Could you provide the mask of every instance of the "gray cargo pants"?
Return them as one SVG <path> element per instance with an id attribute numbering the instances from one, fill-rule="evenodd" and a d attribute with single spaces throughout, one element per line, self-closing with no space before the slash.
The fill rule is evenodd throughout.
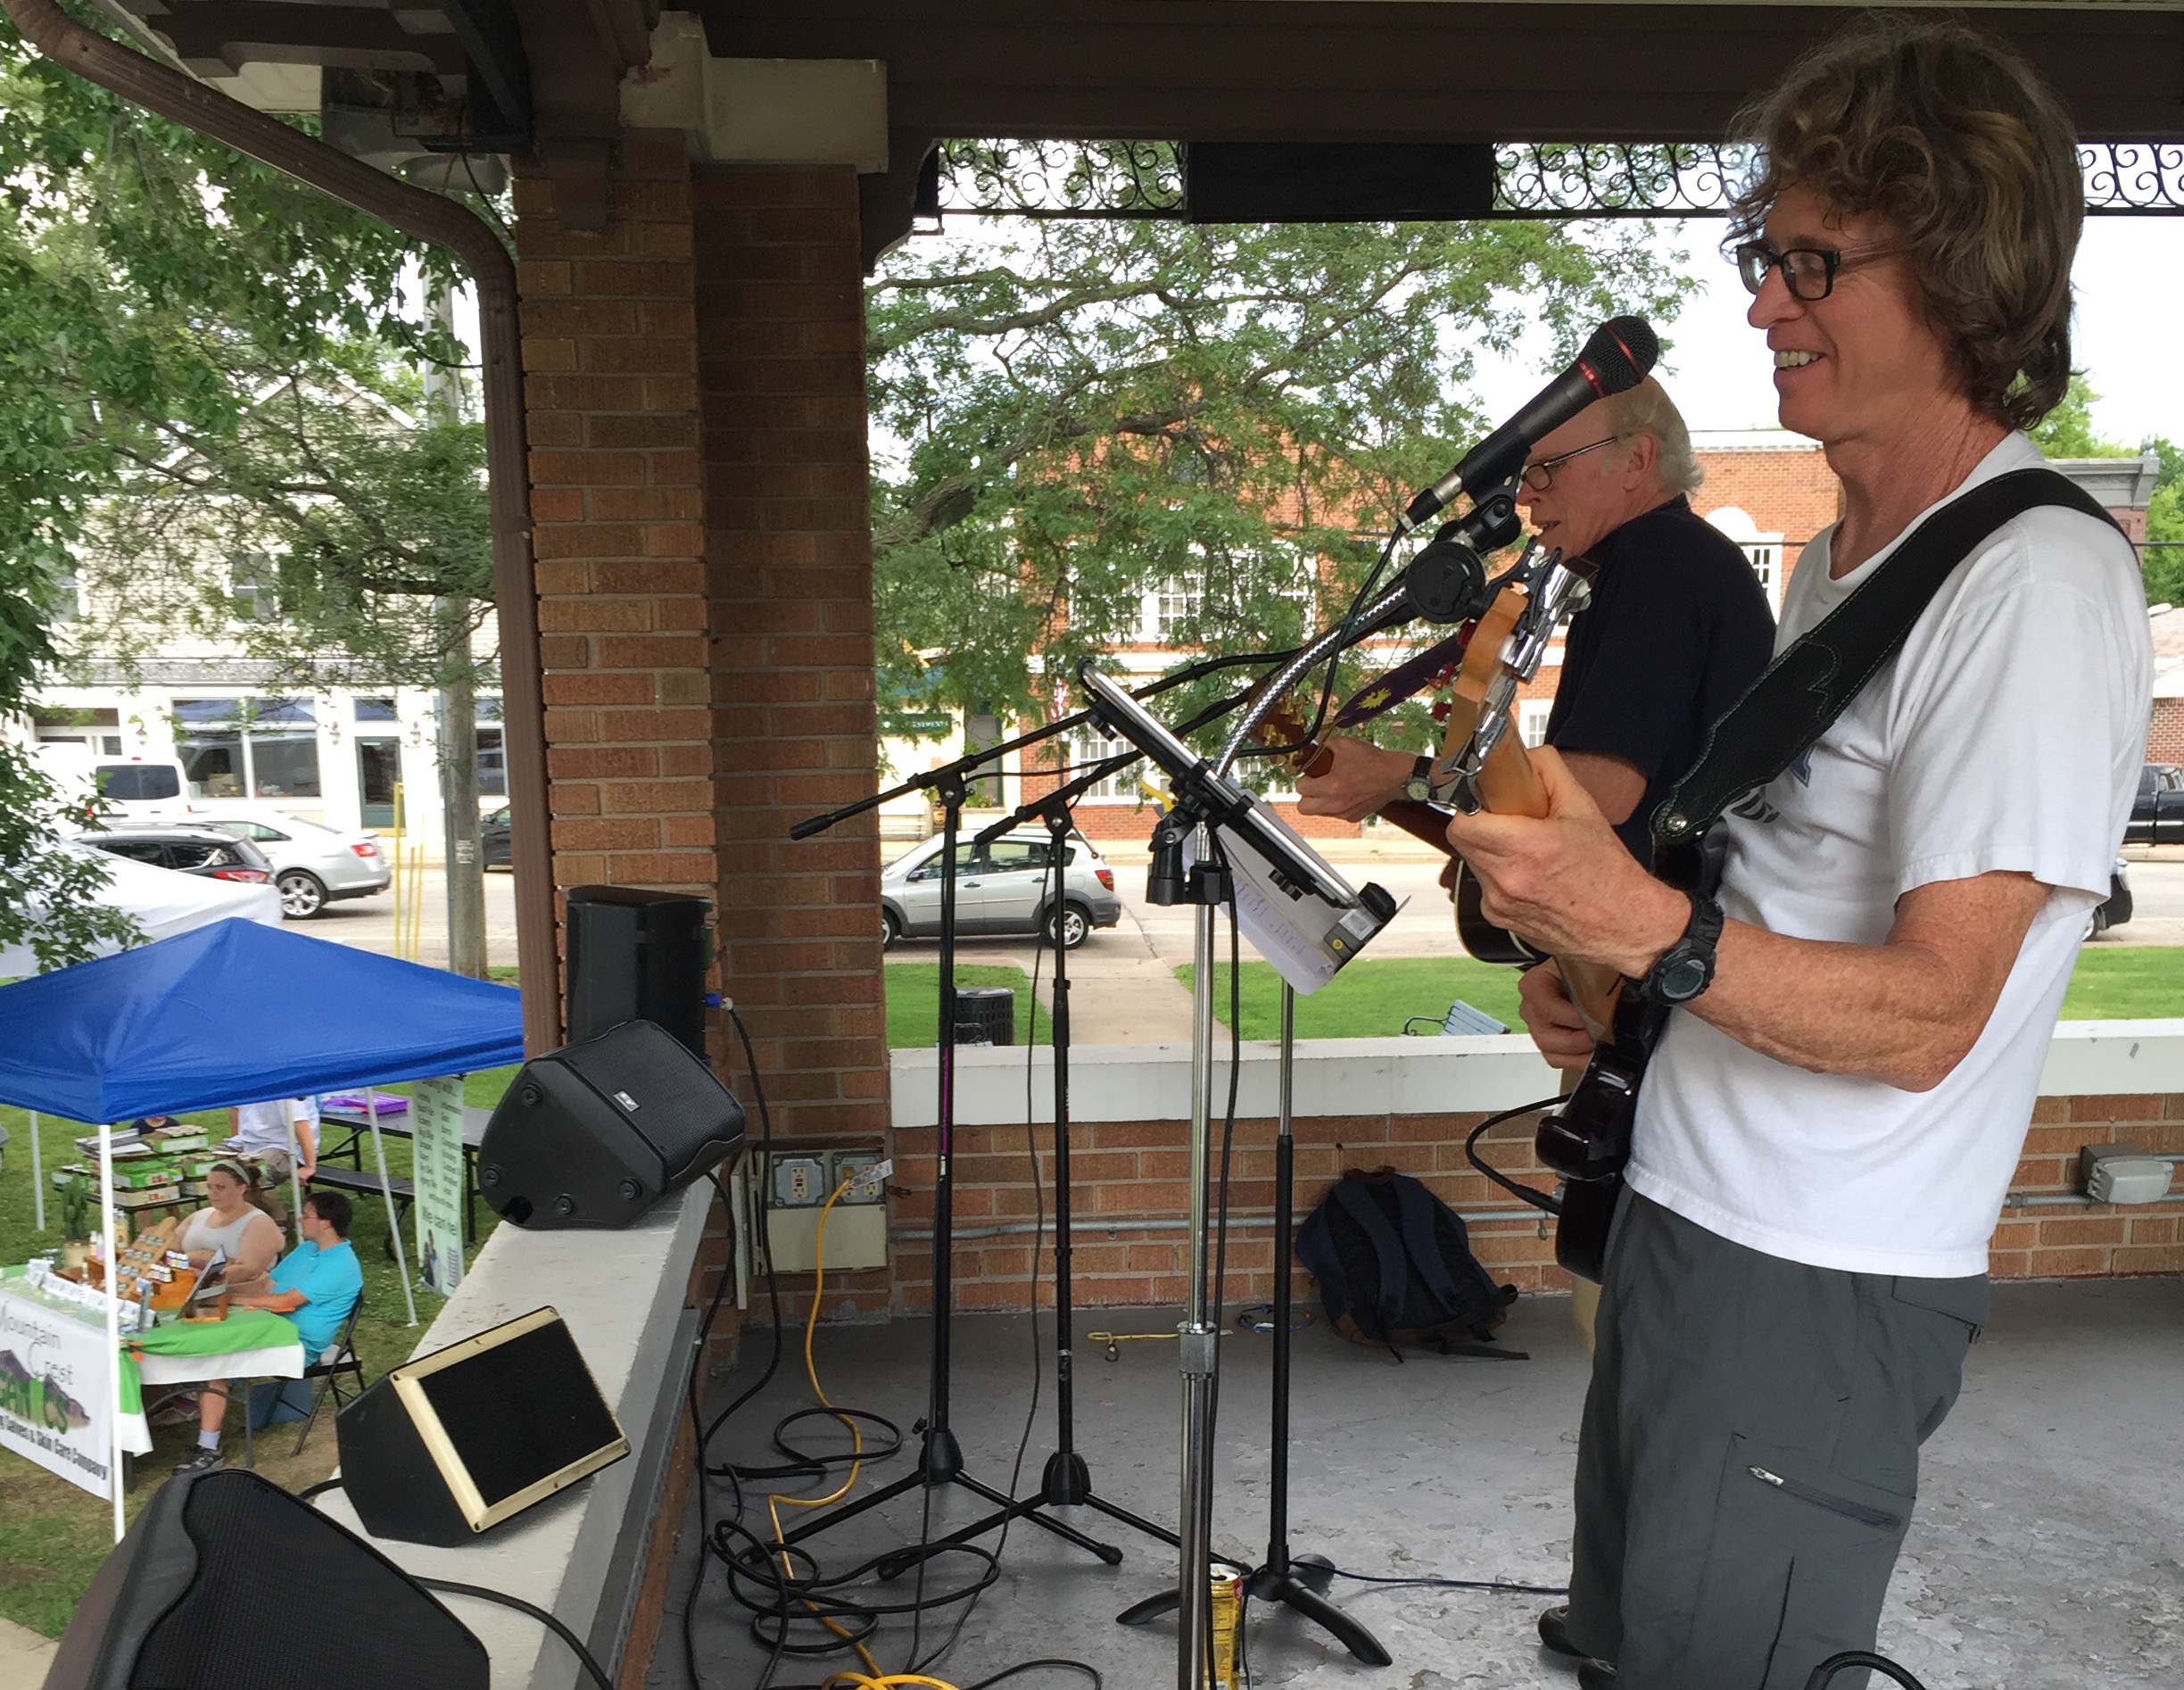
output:
<path id="1" fill-rule="evenodd" d="M 1773 1257 L 1729 1241 L 1626 1190 L 1610 1239 L 1578 1460 L 1569 1634 L 1579 1648 L 1617 1665 L 1623 1690 L 1802 1690 L 1813 1668 L 1832 1653 L 1874 1647 L 1878 1613 L 1915 1501 L 1918 1448 L 1954 1405 L 1967 1346 L 1987 1315 L 1987 1279 L 1909 1279 L 1815 1268 Z M 1843 1672 L 1832 1690 L 1851 1690 L 1866 1674 Z"/>

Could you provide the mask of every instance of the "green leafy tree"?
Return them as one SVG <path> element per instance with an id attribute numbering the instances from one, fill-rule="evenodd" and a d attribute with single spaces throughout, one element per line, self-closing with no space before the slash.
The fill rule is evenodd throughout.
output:
<path id="1" fill-rule="evenodd" d="M 2032 440 L 2048 460 L 2138 455 L 2136 449 L 2099 436 L 2094 428 L 2090 408 L 2101 396 L 2091 389 L 2083 371 L 2072 371 L 2064 398 L 2030 434 Z"/>
<path id="2" fill-rule="evenodd" d="M 2159 436 L 2148 443 L 2160 460 L 2155 487 L 2148 508 L 2147 526 L 2147 546 L 2141 557 L 2147 603 L 2184 604 L 2184 449 Z"/>
<path id="3" fill-rule="evenodd" d="M 1214 227 L 1147 220 L 982 223 L 972 238 L 912 244 L 887 261 L 866 293 L 870 402 L 881 441 L 873 486 L 880 698 L 889 704 L 1045 714 L 1076 660 L 1134 639 L 1146 592 L 1171 584 L 1172 641 L 1222 651 L 1286 643 L 1340 611 L 1410 490 L 1435 477 L 1485 422 L 1468 393 L 1480 352 L 1505 352 L 1541 325 L 1566 359 L 1598 319 L 1626 310 L 1668 320 L 1690 285 L 1652 255 L 1644 229 L 1534 222 Z"/>
<path id="4" fill-rule="evenodd" d="M 55 658 L 52 624 L 87 520 L 138 468 L 189 441 L 210 464 L 239 442 L 269 381 L 313 369 L 338 373 L 389 352 L 418 363 L 452 364 L 460 353 L 446 330 L 414 305 L 417 277 L 445 279 L 447 260 L 376 221 L 72 76 L 29 49 L 0 21 L 0 715 L 17 716 Z M 89 903 L 102 877 L 96 865 L 46 849 L 59 797 L 22 752 L 0 743 L 0 942 L 27 939 L 49 966 L 134 931 Z"/>

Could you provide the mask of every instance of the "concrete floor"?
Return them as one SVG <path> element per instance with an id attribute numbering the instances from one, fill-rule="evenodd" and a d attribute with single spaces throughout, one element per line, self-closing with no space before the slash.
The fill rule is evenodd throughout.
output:
<path id="1" fill-rule="evenodd" d="M 2184 1373 L 2184 1283 L 2171 1280 L 2002 1287 L 1956 1412 L 1927 1446 L 1921 1506 L 1890 1594 L 1880 1644 L 1936 1690 L 2081 1690 L 2081 1686 L 2175 1686 L 2184 1653 L 2184 1468 L 2173 1459 Z M 1560 1583 L 1569 1546 L 1568 1486 L 1587 1363 L 1559 1298 L 1519 1303 L 1502 1335 L 1529 1363 L 1386 1358 L 1344 1344 L 1317 1324 L 1297 1337 L 1291 1546 L 1356 1571 Z M 1168 1580 L 1171 1550 L 1080 1508 L 1075 1520 L 1126 1552 L 1115 1569 L 1021 1521 L 1006 1538 L 1001 1582 L 984 1595 L 939 1673 L 962 1685 L 1032 1655 L 1088 1660 L 1119 1690 L 1174 1682 L 1173 1622 L 1126 1630 L 1113 1615 Z M 1371 1627 L 1395 1659 L 1390 1669 L 1360 1669 L 1295 1616 L 1253 1608 L 1251 1660 L 1262 1686 L 1570 1686 L 1572 1676 L 1535 1645 L 1533 1617 L 1548 1598 L 1482 1593 L 1386 1591 L 1337 1579 L 1333 1598 Z M 1159 1520 L 1174 1518 L 1178 1390 L 1170 1345 L 1127 1344 L 1114 1364 L 1085 1342 L 1079 1359 L 1078 1442 L 1104 1495 Z M 1024 1318 L 984 1316 L 956 1322 L 953 1421 L 972 1474 L 1005 1489 L 1029 1396 L 1033 1333 Z M 1268 1339 L 1235 1334 L 1225 1339 L 1215 1548 L 1255 1562 L 1266 1545 Z M 872 1408 L 907 1427 L 925 1408 L 926 1323 L 823 1328 L 816 1349 L 821 1380 L 836 1401 Z M 754 1686 L 764 1664 L 716 1569 L 708 1574 L 695 1624 L 702 1685 Z M 760 1463 L 774 1420 L 809 1400 L 792 1339 L 780 1375 L 717 1440 L 714 1457 Z M 915 1493 L 815 1541 L 831 1566 L 848 1566 L 918 1537 L 920 1496 Z M 685 1528 L 666 1629 L 645 1682 L 658 1690 L 687 1686 L 679 1628 L 695 1552 L 694 1518 Z M 1155 1332 L 1173 1326 L 1173 1311 L 1099 1311 L 1079 1328 Z M 1034 1484 L 1054 1437 L 1049 1366 L 1020 1488 Z M 754 1321 L 736 1370 L 716 1383 L 716 1404 L 756 1377 L 768 1346 Z M 935 1494 L 936 1525 L 951 1528 L 978 1516 L 974 1498 L 953 1489 Z M 909 1628 L 889 1622 L 876 1650 L 885 1668 L 900 1670 Z M 776 1684 L 815 1683 L 823 1669 L 790 1661 Z M 1039 1689 L 1083 1681 L 1048 1673 L 1015 1680 Z M 862 1482 L 885 1482 L 905 1470 L 900 1457 Z"/>

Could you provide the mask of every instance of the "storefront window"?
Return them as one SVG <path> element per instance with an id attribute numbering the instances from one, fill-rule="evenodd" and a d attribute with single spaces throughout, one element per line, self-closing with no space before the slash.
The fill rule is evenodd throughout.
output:
<path id="1" fill-rule="evenodd" d="M 310 699 L 242 700 L 227 698 L 179 700 L 174 706 L 178 756 L 197 794 L 208 799 L 255 797 L 271 799 L 315 798 L 322 796 L 313 704 Z"/>

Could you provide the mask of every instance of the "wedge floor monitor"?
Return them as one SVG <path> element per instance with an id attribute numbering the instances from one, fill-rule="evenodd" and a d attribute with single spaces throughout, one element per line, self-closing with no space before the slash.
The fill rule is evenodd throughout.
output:
<path id="1" fill-rule="evenodd" d="M 394 1369 L 342 1408 L 335 1422 L 343 1488 L 366 1528 L 376 1537 L 430 1545 L 460 1545 L 629 1454 L 629 1445 L 564 1321 L 552 1308 L 543 1308 Z"/>
<path id="2" fill-rule="evenodd" d="M 230 1468 L 171 1479 L 153 1496 L 106 1560 L 76 1610 L 45 1680 L 48 1690 L 489 1690 L 487 1652 L 472 1633 L 401 1569 L 335 1520 L 251 1471 Z"/>
<path id="3" fill-rule="evenodd" d="M 666 1031 L 648 1022 L 634 1021 L 525 1063 L 491 1116 L 478 1154 L 479 1189 L 494 1211 L 519 1226 L 535 1230 L 628 1226 L 659 1201 L 737 1153 L 743 1140 L 743 1109 L 701 1061 Z"/>

